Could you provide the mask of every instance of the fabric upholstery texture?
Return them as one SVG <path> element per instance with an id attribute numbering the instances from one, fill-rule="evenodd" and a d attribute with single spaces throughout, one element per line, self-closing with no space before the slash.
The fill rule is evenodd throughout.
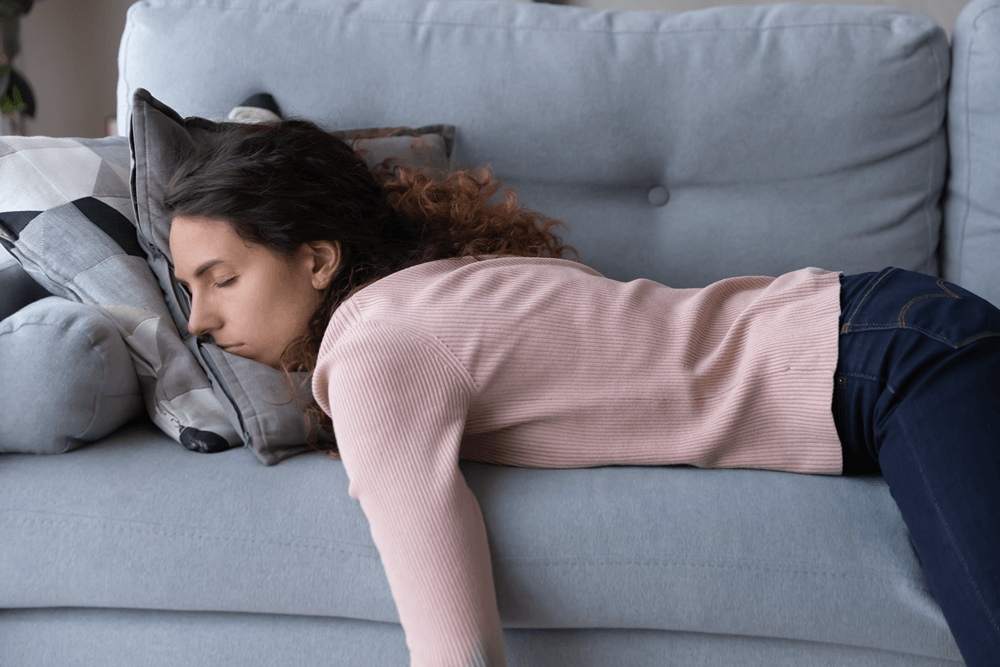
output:
<path id="1" fill-rule="evenodd" d="M 407 665 L 408 651 L 402 631 L 397 624 L 305 616 L 107 609 L 45 609 L 0 613 L 0 633 L 6 641 L 0 652 L 12 665 L 141 665 L 145 667 L 175 667 L 180 664 L 234 667 L 286 665 L 326 667 L 388 666 Z M 760 636 L 713 635 L 696 631 L 654 631 L 630 628 L 544 629 L 538 628 L 506 628 L 504 635 L 509 667 L 546 667 L 563 664 L 578 667 L 663 667 L 667 665 L 710 667 L 758 666 L 763 667 L 960 667 L 961 663 L 894 652 Z"/>
<path id="2" fill-rule="evenodd" d="M 67 452 L 108 435 L 141 413 L 143 404 L 137 375 L 127 348 L 114 322 L 90 306 L 50 295 L 32 303 L 0 322 L 0 407 L 3 415 L 0 419 L 0 453 L 25 453 L 50 454 Z"/>
<path id="3" fill-rule="evenodd" d="M 959 17 L 953 36 L 953 68 L 949 98 L 948 130 L 950 141 L 950 174 L 945 212 L 947 219 L 946 231 L 942 239 L 942 276 L 1000 306 L 1000 0 L 977 0 L 967 5 Z"/>
<path id="4" fill-rule="evenodd" d="M 618 466 L 593 469 L 530 469 L 460 461 L 459 465 L 482 510 L 489 539 L 499 609 L 504 627 L 562 629 L 629 628 L 818 642 L 933 659 L 940 666 L 959 654 L 928 592 L 897 509 L 879 476 L 848 478 L 734 469 L 701 470 L 685 466 Z M 237 449 L 206 457 L 190 455 L 147 422 L 137 421 L 70 456 L 48 457 L 42 469 L 31 457 L 10 455 L 0 467 L 0 488 L 5 492 L 0 527 L 6 538 L 3 568 L 22 577 L 0 577 L 0 596 L 6 607 L 103 607 L 180 610 L 199 613 L 234 612 L 398 624 L 398 617 L 381 561 L 360 505 L 347 495 L 348 479 L 341 463 L 310 452 L 271 467 L 260 466 Z M 849 652 L 841 664 L 874 665 Z M 581 655 L 575 664 L 608 665 Z"/>
<path id="5" fill-rule="evenodd" d="M 305 444 L 306 428 L 300 408 L 292 401 L 285 386 L 283 373 L 256 361 L 228 353 L 214 344 L 186 331 L 190 305 L 187 294 L 175 280 L 169 245 L 170 216 L 162 208 L 159 202 L 164 188 L 173 171 L 177 155 L 196 146 L 200 138 L 213 131 L 217 123 L 201 117 L 183 118 L 142 88 L 134 94 L 131 142 L 133 153 L 132 184 L 139 234 L 178 331 L 191 354 L 198 358 L 209 377 L 218 402 L 223 406 L 244 442 L 263 462 L 270 465 L 312 448 Z M 371 165 L 394 158 L 401 164 L 441 169 L 447 168 L 454 127 L 438 126 L 399 131 L 401 136 L 370 139 L 359 143 Z M 313 400 L 306 371 L 292 374 L 301 401 Z M 362 129 L 340 134 L 345 139 L 373 134 L 377 129 Z M 330 435 L 320 431 L 320 441 L 330 439 Z"/>
<path id="6" fill-rule="evenodd" d="M 613 279 L 647 278 L 676 287 L 699 287 L 736 275 L 780 275 L 809 265 L 853 274 L 892 265 L 936 275 L 947 152 L 945 123 L 951 55 L 945 30 L 927 18 L 886 7 L 787 5 L 718 8 L 674 15 L 661 12 L 609 12 L 512 2 L 279 1 L 151 0 L 131 12 L 119 55 L 119 127 L 124 127 L 134 89 L 144 87 L 184 115 L 210 116 L 265 85 L 287 114 L 305 116 L 333 128 L 451 123 L 457 127 L 453 166 L 489 165 L 527 206 L 569 224 L 563 240 L 580 250 L 581 260 Z M 179 77 L 174 73 L 202 71 L 207 57 L 213 69 L 203 77 Z M 261 43 L 285 45 L 259 58 Z M 154 24 L 170 31 L 169 41 L 148 28 Z"/>

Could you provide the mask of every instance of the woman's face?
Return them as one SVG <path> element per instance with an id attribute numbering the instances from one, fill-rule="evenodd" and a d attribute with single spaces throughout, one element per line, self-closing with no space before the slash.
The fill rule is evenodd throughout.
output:
<path id="1" fill-rule="evenodd" d="M 336 242 L 320 241 L 303 244 L 290 260 L 262 246 L 244 242 L 226 221 L 207 217 L 174 217 L 171 227 L 169 241 L 177 280 L 187 288 L 191 296 L 191 311 L 187 328 L 194 335 L 210 335 L 216 344 L 231 353 L 277 368 L 281 354 L 291 342 L 307 332 L 309 320 L 321 303 L 322 290 L 331 282 L 339 263 L 339 246 Z"/>

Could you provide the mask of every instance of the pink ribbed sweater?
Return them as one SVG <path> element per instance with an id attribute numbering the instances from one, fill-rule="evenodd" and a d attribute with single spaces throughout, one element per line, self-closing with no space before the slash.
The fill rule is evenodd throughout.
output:
<path id="1" fill-rule="evenodd" d="M 616 282 L 577 262 L 546 258 L 441 259 L 397 272 L 363 289 L 338 307 L 325 332 L 313 378 L 313 395 L 331 419 L 352 496 L 366 513 L 396 603 L 414 667 L 503 666 L 505 661 L 486 533 L 480 509 L 457 465 L 459 459 L 528 467 L 586 467 L 610 464 L 690 464 L 701 467 L 739 467 L 840 475 L 843 457 L 830 409 L 838 350 L 839 274 L 809 268 L 781 276 L 726 279 L 702 289 L 673 289 L 648 280 Z"/>

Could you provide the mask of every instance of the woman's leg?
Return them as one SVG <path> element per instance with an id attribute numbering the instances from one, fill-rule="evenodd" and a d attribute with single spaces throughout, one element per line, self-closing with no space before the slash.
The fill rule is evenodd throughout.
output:
<path id="1" fill-rule="evenodd" d="M 939 604 L 968 667 L 995 665 L 1000 654 L 1000 310 L 975 295 L 934 278 L 895 269 L 872 274 L 843 277 L 840 355 L 835 383 L 835 419 L 845 447 L 845 462 L 851 461 L 855 471 L 881 470 L 910 533 L 910 538 L 933 596 Z"/>

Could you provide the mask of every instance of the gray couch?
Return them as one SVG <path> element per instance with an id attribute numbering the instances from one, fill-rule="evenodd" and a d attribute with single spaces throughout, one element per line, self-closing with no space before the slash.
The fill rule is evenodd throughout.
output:
<path id="1" fill-rule="evenodd" d="M 581 260 L 614 280 L 648 278 L 676 287 L 696 287 L 733 275 L 776 275 L 810 265 L 852 274 L 894 265 L 944 277 L 1000 303 L 1000 0 L 975 0 L 966 7 L 951 36 L 927 18 L 888 8 L 786 5 L 720 8 L 688 13 L 610 12 L 505 2 L 335 2 L 326 0 L 142 0 L 130 8 L 119 54 L 118 127 L 127 133 L 133 92 L 141 86 L 185 116 L 219 117 L 254 92 L 270 92 L 288 115 L 307 116 L 330 128 L 454 124 L 453 166 L 490 165 L 527 205 L 569 223 L 563 238 L 580 252 Z M 963 664 L 943 616 L 929 593 L 895 504 L 879 475 L 834 477 L 752 470 L 702 470 L 688 466 L 543 470 L 462 463 L 461 468 L 484 513 L 509 666 L 922 666 Z M 60 456 L 0 456 L 0 665 L 12 667 L 405 665 L 409 656 L 385 575 L 359 504 L 348 496 L 344 466 L 312 452 L 266 467 L 245 448 L 207 455 L 186 451 L 142 414 L 96 442 Z"/>

